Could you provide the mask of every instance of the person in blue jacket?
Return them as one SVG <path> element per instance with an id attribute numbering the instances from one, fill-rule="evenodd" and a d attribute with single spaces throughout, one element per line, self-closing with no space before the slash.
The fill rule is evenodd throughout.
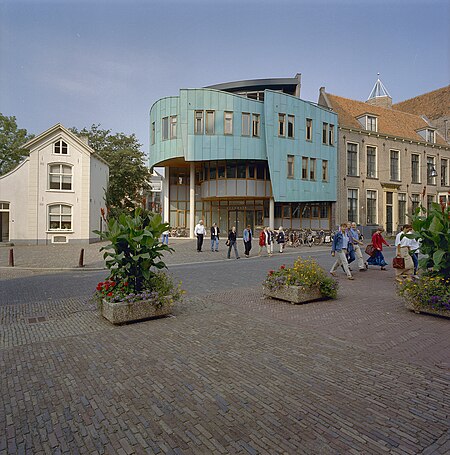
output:
<path id="1" fill-rule="evenodd" d="M 336 257 L 336 260 L 331 269 L 330 274 L 337 277 L 336 270 L 338 267 L 342 266 L 349 280 L 353 280 L 354 279 L 349 269 L 347 258 L 347 251 L 349 240 L 347 229 L 347 223 L 342 223 L 339 230 L 335 234 L 333 239 L 331 253 L 333 257 Z"/>

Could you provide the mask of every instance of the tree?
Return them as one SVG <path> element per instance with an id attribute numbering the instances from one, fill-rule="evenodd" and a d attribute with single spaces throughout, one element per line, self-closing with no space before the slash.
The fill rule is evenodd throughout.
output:
<path id="1" fill-rule="evenodd" d="M 71 128 L 72 132 L 79 136 L 87 136 L 90 147 L 97 152 L 99 156 L 107 161 L 109 165 L 109 183 L 106 193 L 105 201 L 108 209 L 109 215 L 116 215 L 123 211 L 130 211 L 143 202 L 144 192 L 149 189 L 149 185 L 150 173 L 148 168 L 145 164 L 145 154 L 139 149 L 143 146 L 138 141 L 135 135 L 127 135 L 123 133 L 111 134 L 111 130 L 107 130 L 101 129 L 99 124 L 97 125 L 93 124 L 89 130 L 85 128 L 78 132 L 76 128 Z"/>
<path id="2" fill-rule="evenodd" d="M 28 135 L 26 129 L 18 129 L 15 116 L 8 117 L 0 113 L 0 175 L 5 174 L 15 168 L 25 157 L 29 155 L 29 151 L 24 149 L 23 145 L 34 136 L 32 135 Z"/>

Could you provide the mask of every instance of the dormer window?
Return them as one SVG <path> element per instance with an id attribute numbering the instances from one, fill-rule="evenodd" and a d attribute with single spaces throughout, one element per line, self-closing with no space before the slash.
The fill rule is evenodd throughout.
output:
<path id="1" fill-rule="evenodd" d="M 418 133 L 425 141 L 429 143 L 434 144 L 436 139 L 435 135 L 435 131 L 434 129 L 426 128 L 427 129 L 419 130 Z"/>
<path id="2" fill-rule="evenodd" d="M 54 153 L 57 154 L 62 154 L 67 155 L 68 153 L 68 145 L 64 141 L 60 140 L 54 143 Z"/>
<path id="3" fill-rule="evenodd" d="M 376 116 L 367 114 L 357 118 L 362 127 L 366 130 L 376 132 L 378 131 L 378 126 L 377 122 L 378 118 Z"/>

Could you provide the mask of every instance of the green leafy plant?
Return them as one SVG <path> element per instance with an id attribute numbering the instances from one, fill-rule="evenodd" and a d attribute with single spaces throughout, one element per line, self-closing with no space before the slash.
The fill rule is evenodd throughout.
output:
<path id="1" fill-rule="evenodd" d="M 419 207 L 411 217 L 411 222 L 414 232 L 406 235 L 409 238 L 413 238 L 420 241 L 420 253 L 426 256 L 419 260 L 419 267 L 424 270 L 432 270 L 441 276 L 450 276 L 450 205 L 432 203 L 430 209 L 426 210 L 423 206 Z"/>
<path id="2" fill-rule="evenodd" d="M 270 270 L 263 284 L 267 289 L 274 290 L 286 285 L 300 286 L 306 289 L 318 288 L 324 297 L 333 298 L 337 297 L 338 284 L 337 281 L 327 276 L 326 272 L 320 267 L 316 261 L 311 258 L 302 259 L 300 256 L 295 262 L 293 266 L 289 268 L 283 265 L 276 271 Z"/>
<path id="3" fill-rule="evenodd" d="M 115 283 L 127 283 L 127 293 L 139 294 L 144 290 L 151 289 L 155 282 L 151 280 L 155 275 L 156 271 L 167 267 L 162 258 L 165 251 L 173 252 L 173 249 L 159 242 L 162 233 L 168 228 L 168 224 L 162 222 L 161 215 L 144 212 L 141 208 L 137 208 L 129 215 L 123 213 L 117 218 L 109 218 L 106 232 L 94 231 L 103 240 L 111 242 L 99 250 L 104 252 L 104 258 L 110 273 L 108 279 Z"/>

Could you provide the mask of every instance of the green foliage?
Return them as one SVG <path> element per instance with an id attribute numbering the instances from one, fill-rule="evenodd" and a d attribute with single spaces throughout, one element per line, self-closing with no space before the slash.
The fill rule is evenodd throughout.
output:
<path id="1" fill-rule="evenodd" d="M 303 259 L 299 257 L 291 268 L 288 268 L 283 265 L 277 270 L 270 270 L 263 284 L 263 286 L 271 290 L 280 288 L 281 286 L 288 285 L 300 286 L 306 288 L 318 288 L 324 297 L 335 298 L 337 297 L 338 284 L 337 281 L 327 276 L 326 272 L 320 267 L 316 261 L 311 258 Z"/>
<path id="2" fill-rule="evenodd" d="M 29 155 L 29 151 L 23 148 L 24 144 L 34 136 L 32 135 L 28 135 L 26 129 L 18 129 L 15 116 L 7 117 L 0 113 L 0 175 L 6 174 L 15 168 L 25 157 Z"/>
<path id="3" fill-rule="evenodd" d="M 132 214 L 127 215 L 122 213 L 118 219 L 110 218 L 108 222 L 107 232 L 94 231 L 103 240 L 108 240 L 109 244 L 101 248 L 101 251 L 105 251 L 104 258 L 110 271 L 109 279 L 118 283 L 127 282 L 128 293 L 139 293 L 150 286 L 155 270 L 167 268 L 162 259 L 164 251 L 173 251 L 173 249 L 159 242 L 162 233 L 168 228 L 168 224 L 162 222 L 161 215 L 144 212 L 141 208 L 137 208 Z"/>
<path id="4" fill-rule="evenodd" d="M 109 183 L 106 192 L 106 203 L 108 210 L 108 217 L 116 217 L 118 212 L 122 210 L 131 210 L 135 207 L 141 205 L 143 201 L 143 192 L 149 189 L 149 183 L 150 173 L 148 168 L 145 163 L 145 154 L 140 150 L 141 146 L 138 142 L 134 134 L 128 135 L 121 133 L 111 134 L 111 130 L 102 130 L 99 125 L 92 125 L 89 131 L 84 127 L 80 132 L 75 128 L 71 128 L 71 131 L 79 136 L 87 136 L 89 145 L 101 157 L 107 161 L 109 165 Z"/>
<path id="5" fill-rule="evenodd" d="M 422 270 L 432 270 L 438 274 L 445 277 L 450 277 L 450 206 L 440 205 L 436 203 L 432 203 L 431 207 L 428 211 L 422 207 L 418 208 L 415 213 L 411 217 L 411 222 L 414 232 L 406 235 L 409 238 L 413 238 L 420 241 L 420 252 L 427 257 L 419 259 L 419 265 Z"/>

